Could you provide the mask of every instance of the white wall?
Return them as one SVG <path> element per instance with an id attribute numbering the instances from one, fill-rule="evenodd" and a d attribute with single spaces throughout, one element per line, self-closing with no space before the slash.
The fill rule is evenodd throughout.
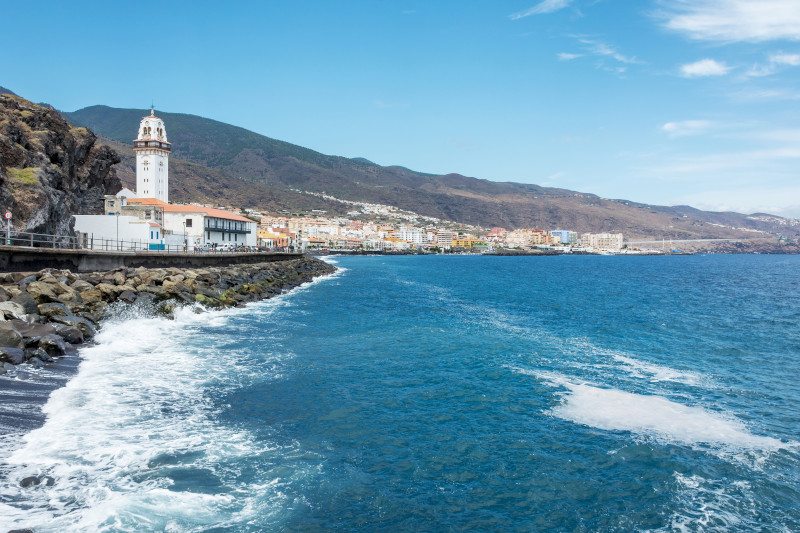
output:
<path id="1" fill-rule="evenodd" d="M 74 215 L 75 221 L 75 231 L 86 234 L 90 244 L 93 238 L 96 248 L 101 246 L 101 240 L 125 241 L 124 249 L 133 248 L 132 243 L 137 243 L 136 249 L 146 248 L 150 242 L 155 242 L 155 238 L 151 241 L 150 235 L 151 227 L 149 223 L 134 216 L 98 215 Z M 159 233 L 159 238 L 163 238 L 161 228 L 152 228 Z"/>

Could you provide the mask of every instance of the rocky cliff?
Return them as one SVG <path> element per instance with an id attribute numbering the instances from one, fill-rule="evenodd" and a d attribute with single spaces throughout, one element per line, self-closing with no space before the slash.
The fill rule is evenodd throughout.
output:
<path id="1" fill-rule="evenodd" d="M 19 231 L 65 236 L 73 234 L 73 214 L 102 214 L 103 195 L 117 193 L 121 187 L 113 166 L 121 160 L 115 151 L 100 144 L 95 134 L 85 128 L 74 128 L 55 110 L 37 105 L 14 95 L 4 94 L 0 96 L 0 209 L 13 212 L 12 229 Z"/>

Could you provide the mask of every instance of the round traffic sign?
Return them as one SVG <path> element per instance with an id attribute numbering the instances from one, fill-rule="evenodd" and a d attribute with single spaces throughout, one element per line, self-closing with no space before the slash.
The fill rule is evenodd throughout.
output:
<path id="1" fill-rule="evenodd" d="M 12 218 L 12 214 L 11 211 L 6 211 L 4 215 L 5 217 L 5 219 L 10 220 Z"/>

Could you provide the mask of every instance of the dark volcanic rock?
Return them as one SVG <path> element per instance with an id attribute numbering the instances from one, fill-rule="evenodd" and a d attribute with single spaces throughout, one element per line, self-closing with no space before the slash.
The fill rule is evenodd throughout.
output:
<path id="1" fill-rule="evenodd" d="M 23 306 L 25 313 L 31 314 L 38 313 L 38 305 L 34 299 L 26 292 L 22 292 L 10 299 L 12 302 L 17 303 Z"/>
<path id="2" fill-rule="evenodd" d="M 0 322 L 0 346 L 16 348 L 24 348 L 24 343 L 23 336 L 16 330 L 10 322 Z"/>
<path id="3" fill-rule="evenodd" d="M 16 96 L 0 95 L 0 203 L 14 212 L 13 225 L 18 230 L 55 235 L 72 235 L 73 215 L 101 213 L 103 194 L 116 193 L 122 186 L 112 166 L 121 160 L 115 151 L 98 143 L 95 134 L 85 128 L 73 128 L 57 111 L 37 105 Z"/>
<path id="4" fill-rule="evenodd" d="M 6 347 L 0 347 L 0 361 L 9 363 L 14 365 L 21 364 L 25 359 L 25 355 L 23 350 L 18 348 Z"/>

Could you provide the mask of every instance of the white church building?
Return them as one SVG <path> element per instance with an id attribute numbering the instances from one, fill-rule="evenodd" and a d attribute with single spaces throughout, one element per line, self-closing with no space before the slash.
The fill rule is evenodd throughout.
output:
<path id="1" fill-rule="evenodd" d="M 141 119 L 137 137 L 133 142 L 136 155 L 136 192 L 124 188 L 118 193 L 105 199 L 105 215 L 75 215 L 75 231 L 87 235 L 87 243 L 102 243 L 107 249 L 111 240 L 115 249 L 153 250 L 180 249 L 186 246 L 187 251 L 206 245 L 221 245 L 225 244 L 257 246 L 257 223 L 238 214 L 219 209 L 194 205 L 170 204 L 168 200 L 169 186 L 169 169 L 168 160 L 172 145 L 168 142 L 164 122 L 151 109 L 150 114 Z"/>
<path id="2" fill-rule="evenodd" d="M 136 193 L 139 198 L 155 198 L 164 202 L 168 202 L 168 188 L 169 184 L 168 163 L 171 145 L 167 140 L 166 130 L 162 119 L 154 115 L 154 109 L 151 108 L 151 115 L 143 117 L 140 123 L 137 139 L 133 141 L 134 149 L 136 156 Z"/>

